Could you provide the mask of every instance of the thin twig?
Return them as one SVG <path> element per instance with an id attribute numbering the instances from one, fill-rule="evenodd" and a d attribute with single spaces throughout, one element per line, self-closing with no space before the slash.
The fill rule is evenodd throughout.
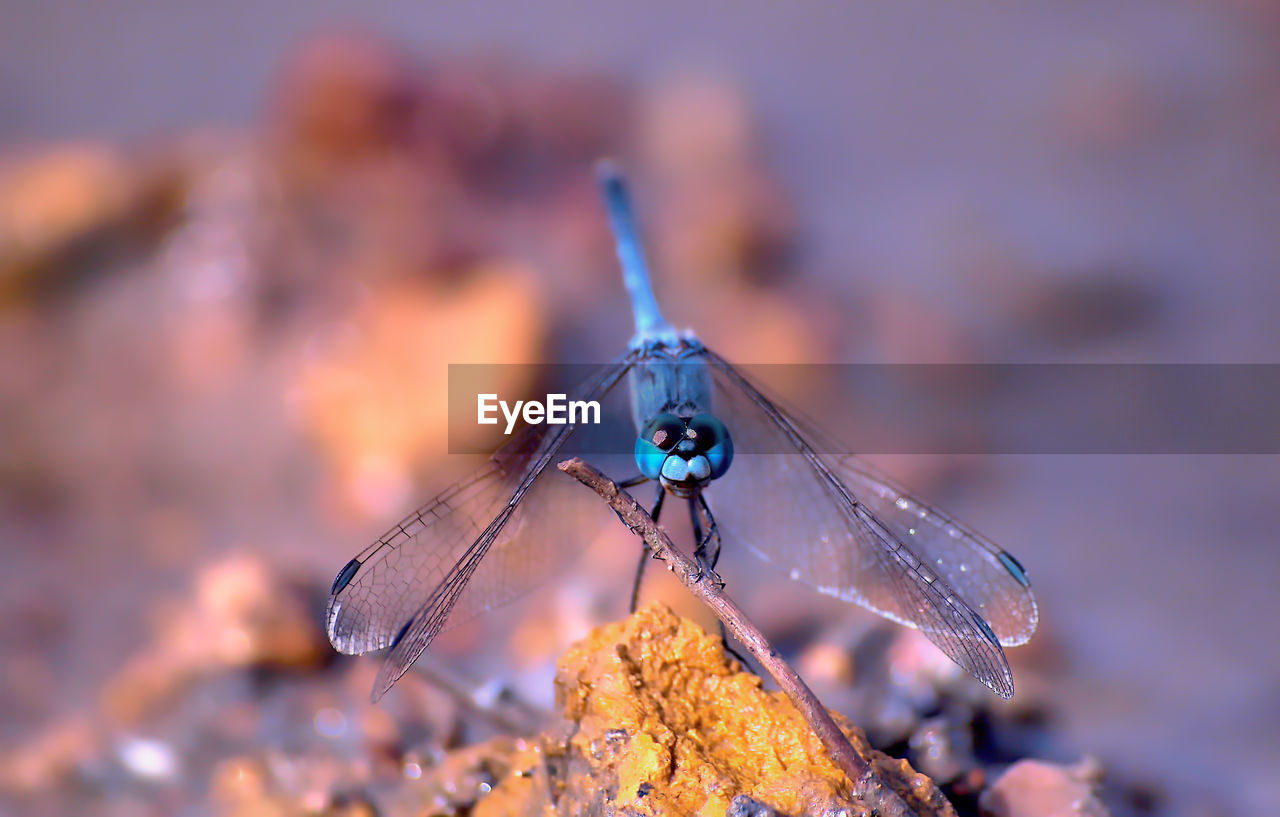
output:
<path id="1" fill-rule="evenodd" d="M 573 476 L 604 499 L 630 529 L 641 537 L 658 558 L 667 562 L 672 571 L 690 591 L 712 609 L 731 633 L 769 673 L 809 724 L 833 761 L 853 781 L 855 793 L 878 814 L 902 817 L 916 814 L 898 794 L 884 783 L 874 771 L 869 758 L 859 753 L 839 728 L 813 692 L 729 597 L 703 573 L 695 562 L 683 554 L 636 500 L 600 471 L 577 457 L 558 463 L 559 469 Z"/>

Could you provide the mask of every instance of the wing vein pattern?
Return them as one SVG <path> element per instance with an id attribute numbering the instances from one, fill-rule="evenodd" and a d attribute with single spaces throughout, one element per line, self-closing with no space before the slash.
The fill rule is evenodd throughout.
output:
<path id="1" fill-rule="evenodd" d="M 331 644 L 342 653 L 359 654 L 391 646 L 375 682 L 374 700 L 386 692 L 417 659 L 447 623 L 458 624 L 487 609 L 509 602 L 552 575 L 554 559 L 537 551 L 542 542 L 529 542 L 541 528 L 532 519 L 541 509 L 525 510 L 525 497 L 532 491 L 543 491 L 552 479 L 538 480 L 576 428 L 575 424 L 529 426 L 495 453 L 478 472 L 453 485 L 393 526 L 343 568 L 332 587 L 325 618 Z M 573 399 L 598 400 L 614 388 L 634 363 L 638 353 L 633 350 L 608 365 L 575 391 Z M 495 545 L 502 551 L 481 566 Z"/>
<path id="2" fill-rule="evenodd" d="M 947 655 L 1003 698 L 1013 696 L 1012 676 L 997 634 L 941 574 L 921 559 L 894 529 L 857 498 L 794 424 L 749 379 L 717 355 L 708 351 L 707 358 L 732 389 L 745 397 L 801 456 L 799 469 L 815 480 L 840 517 L 821 532 L 823 540 L 832 540 L 821 560 L 813 557 L 817 542 L 781 541 L 749 528 L 760 527 L 754 518 L 733 534 L 741 534 L 756 553 L 768 561 L 804 565 L 791 571 L 792 577 L 812 584 L 822 592 L 853 601 L 902 624 L 919 629 Z M 759 455 L 768 461 L 756 467 L 797 481 L 803 475 L 789 474 L 790 456 Z M 742 456 L 734 467 L 749 472 L 738 479 L 753 479 Z M 777 495 L 772 501 L 785 504 L 791 498 Z M 810 532 L 795 524 L 793 534 Z M 725 482 L 735 476 L 731 468 Z M 745 503 L 759 507 L 769 503 Z"/>

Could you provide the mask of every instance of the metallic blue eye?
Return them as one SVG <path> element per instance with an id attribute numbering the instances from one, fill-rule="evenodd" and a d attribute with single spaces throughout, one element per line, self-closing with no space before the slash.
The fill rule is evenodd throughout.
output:
<path id="1" fill-rule="evenodd" d="M 683 439 L 686 429 L 685 421 L 673 414 L 665 413 L 656 416 L 645 425 L 640 434 L 640 439 L 665 452 L 669 452 Z"/>
<path id="2" fill-rule="evenodd" d="M 645 424 L 635 444 L 635 458 L 641 473 L 649 479 L 658 479 L 667 456 L 684 437 L 686 429 L 685 422 L 673 414 L 665 413 L 657 416 Z"/>
<path id="3" fill-rule="evenodd" d="M 704 413 L 694 416 L 688 423 L 689 436 L 695 444 L 695 450 L 706 457 L 711 467 L 710 479 L 716 479 L 726 473 L 733 460 L 734 449 L 732 439 L 726 426 L 712 415 Z"/>

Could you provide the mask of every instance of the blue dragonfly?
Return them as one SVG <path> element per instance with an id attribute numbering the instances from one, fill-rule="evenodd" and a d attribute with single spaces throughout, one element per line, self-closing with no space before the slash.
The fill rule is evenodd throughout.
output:
<path id="1" fill-rule="evenodd" d="M 771 399 L 754 382 L 688 332 L 678 332 L 664 318 L 655 299 L 627 188 L 617 167 L 605 161 L 597 171 L 637 329 L 625 352 L 588 378 L 568 397 L 591 401 L 626 392 L 635 433 L 632 460 L 641 475 L 623 485 L 652 480 L 658 488 L 651 515 L 657 519 L 668 494 L 687 504 L 693 525 L 697 563 L 713 581 L 722 541 L 745 547 L 795 580 L 921 631 L 958 665 L 1005 699 L 1013 695 L 1012 676 L 1002 647 L 1026 643 L 1036 628 L 1038 611 L 1025 571 L 1012 555 L 883 477 Z M 337 651 L 357 655 L 389 647 L 372 691 L 375 702 L 412 666 L 440 631 L 521 596 L 564 571 L 589 538 L 585 528 L 609 513 L 596 497 L 550 465 L 573 452 L 576 425 L 529 425 L 474 472 L 406 517 L 344 566 L 332 585 L 326 616 L 329 639 Z M 647 554 L 642 553 L 632 598 L 633 608 Z"/>

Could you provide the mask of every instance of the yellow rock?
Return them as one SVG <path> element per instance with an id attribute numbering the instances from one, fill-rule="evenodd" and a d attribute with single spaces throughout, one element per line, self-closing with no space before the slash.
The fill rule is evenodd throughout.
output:
<path id="1" fill-rule="evenodd" d="M 621 812 L 650 815 L 724 815 L 737 795 L 745 795 L 786 815 L 829 813 L 865 814 L 847 778 L 829 759 L 811 728 L 782 693 L 763 690 L 762 680 L 726 657 L 720 640 L 660 604 L 651 604 L 626 620 L 602 627 L 570 649 L 558 664 L 557 699 L 567 722 L 561 736 L 544 735 L 539 750 L 516 762 L 489 802 L 482 800 L 476 814 L 597 813 Z M 901 762 L 870 750 L 861 731 L 836 714 L 837 721 L 860 752 L 872 757 L 881 778 L 924 814 L 952 814 L 949 805 L 930 780 Z"/>

